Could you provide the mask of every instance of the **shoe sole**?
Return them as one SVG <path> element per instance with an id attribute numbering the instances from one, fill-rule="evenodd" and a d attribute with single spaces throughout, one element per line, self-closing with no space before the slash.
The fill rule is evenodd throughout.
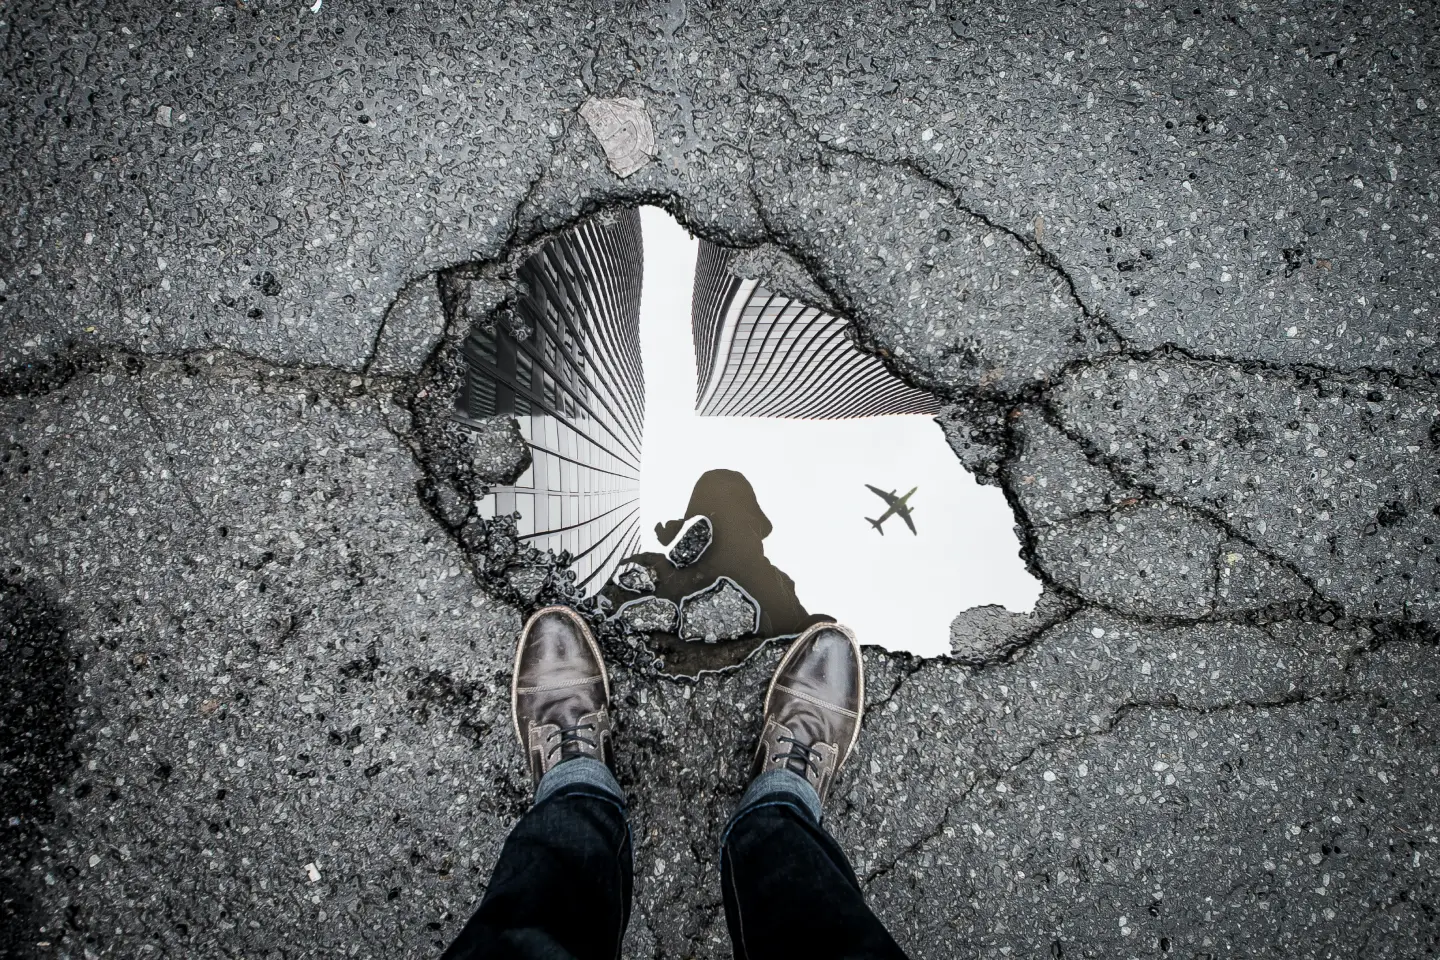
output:
<path id="1" fill-rule="evenodd" d="M 822 622 L 807 628 L 791 645 L 774 672 L 768 687 L 763 707 L 762 718 L 768 715 L 774 689 L 780 676 L 804 643 L 814 634 L 824 629 L 835 630 L 846 636 L 856 657 L 860 675 L 859 691 L 855 729 L 850 742 L 847 746 L 842 759 L 835 769 L 837 774 L 849 757 L 858 739 L 865 711 L 865 690 L 864 665 L 857 637 L 851 629 L 837 623 Z"/>
<path id="2" fill-rule="evenodd" d="M 550 606 L 538 610 L 527 619 L 517 642 L 512 671 L 511 696 L 512 722 L 515 733 L 523 751 L 528 748 L 521 734 L 518 713 L 518 682 L 519 664 L 526 640 L 533 625 L 540 617 L 554 613 L 560 613 L 566 616 L 579 630 L 599 666 L 602 682 L 604 687 L 606 707 L 608 709 L 611 691 L 604 659 L 599 647 L 585 621 L 570 608 L 562 606 Z"/>

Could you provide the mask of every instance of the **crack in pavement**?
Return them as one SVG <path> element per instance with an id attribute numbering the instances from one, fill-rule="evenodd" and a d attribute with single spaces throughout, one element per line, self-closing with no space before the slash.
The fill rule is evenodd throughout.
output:
<path id="1" fill-rule="evenodd" d="M 0 395 L 35 397 L 57 388 L 79 374 L 109 363 L 142 364 L 147 360 L 185 365 L 202 364 L 198 369 L 213 375 L 237 377 L 287 377 L 327 396 L 351 398 L 368 394 L 375 385 L 400 397 L 420 379 L 412 376 L 365 376 L 338 366 L 299 363 L 277 364 L 263 358 L 226 348 L 197 349 L 172 353 L 138 354 L 124 347 L 85 347 L 52 357 L 49 370 L 25 370 L 5 377 Z M 1016 436 L 1011 422 L 1017 409 L 1033 408 L 1081 449 L 1089 462 L 1102 468 L 1120 486 L 1205 520 L 1234 541 L 1245 544 L 1263 558 L 1295 576 L 1316 598 L 1325 599 L 1311 578 L 1267 546 L 1254 540 L 1209 507 L 1172 499 L 1144 481 L 1133 477 L 1084 435 L 1066 426 L 1060 411 L 1043 391 L 1035 401 L 1017 406 L 1005 420 L 1005 441 L 996 458 L 1006 467 L 1018 456 Z M 997 479 L 1021 524 L 1021 550 L 1032 572 L 1057 593 L 1070 596 L 1071 590 L 1054 579 L 1035 553 L 1034 534 L 1039 524 L 1030 518 L 1005 469 L 1001 470 Z M 1211 613 L 1196 617 L 1152 615 L 1140 618 L 1159 626 L 1206 622 L 1260 624 L 1273 618 L 1249 611 L 1236 614 Z M 975 667 L 1009 661 L 1018 652 L 1044 636 L 1049 627 L 1040 627 Z M 413 431 L 401 431 L 386 423 L 407 445 L 419 466 L 429 474 L 429 465 L 414 444 Z M 1080 595 L 1085 605 L 1133 618 L 1137 615 L 1101 600 Z M 757 213 L 770 231 L 774 230 L 758 194 L 751 190 Z M 1279 617 L 1328 623 L 1325 610 L 1303 617 Z M 816 263 L 801 264 L 812 274 L 819 273 Z M 546 175 L 543 170 L 532 183 L 532 192 Z M 1123 503 L 1103 512 L 1109 515 L 1124 507 Z M 463 552 L 476 573 L 470 550 Z M 783 248 L 777 232 L 771 239 Z M 518 219 L 524 201 L 515 208 Z M 1066 519 L 1075 519 L 1087 513 L 1083 511 Z M 224 365 L 216 369 L 217 357 Z"/>
<path id="2" fill-rule="evenodd" d="M 1408 372 L 1370 365 L 1328 366 L 1305 361 L 1283 362 L 1259 358 L 1239 358 L 1218 354 L 1209 354 L 1169 341 L 1147 348 L 1136 348 L 1103 310 L 1086 302 L 1073 275 L 1061 259 L 1036 236 L 1002 222 L 989 213 L 966 202 L 962 190 L 912 157 L 884 158 L 852 146 L 827 141 L 801 121 L 792 103 L 773 91 L 750 90 L 752 96 L 778 105 L 788 117 L 793 129 L 824 153 L 851 157 L 881 168 L 900 169 L 948 194 L 956 210 L 1013 239 L 1064 283 L 1072 302 L 1082 315 L 1100 325 L 1115 338 L 1116 350 L 1080 357 L 1063 365 L 1050 380 L 1054 384 L 1076 370 L 1119 355 L 1139 362 L 1165 355 L 1177 355 L 1199 362 L 1212 362 L 1287 373 L 1303 372 L 1317 375 L 1382 379 L 1400 388 L 1415 382 L 1440 387 L 1440 372 Z M 834 298 L 834 286 L 821 282 L 825 272 L 814 263 L 805 263 L 806 271 Z M 767 230 L 773 242 L 779 243 L 777 231 L 767 221 Z M 1013 394 L 994 394 L 1011 399 L 1023 399 L 1029 391 Z M 787 253 L 799 260 L 795 251 L 787 248 Z M 756 160 L 753 148 L 749 153 L 752 164 Z M 970 395 L 962 386 L 959 395 Z M 757 209 L 762 208 L 756 196 Z"/>
<path id="3" fill-rule="evenodd" d="M 1117 339 L 1118 351 L 1079 358 L 1062 367 L 1052 379 L 1058 381 L 1069 373 L 1071 368 L 1090 365 L 1118 354 L 1133 360 L 1147 360 L 1163 355 L 1179 355 L 1198 362 L 1222 363 L 1278 372 L 1307 372 L 1318 375 L 1387 380 L 1398 388 L 1414 382 L 1440 387 L 1440 372 L 1408 372 L 1370 365 L 1328 366 L 1305 361 L 1283 362 L 1259 358 L 1239 358 L 1218 354 L 1208 354 L 1171 341 L 1141 349 L 1136 349 L 1103 310 L 1086 303 L 1073 276 L 1056 254 L 1043 245 L 1038 238 L 994 219 L 991 215 L 964 202 L 960 189 L 927 169 L 917 160 L 907 157 L 886 160 L 858 149 L 816 139 L 816 143 L 825 151 L 856 157 L 879 166 L 903 169 L 945 191 L 951 196 L 957 209 L 1014 239 L 1063 280 L 1075 305 L 1088 318 L 1100 323 Z"/>
<path id="4" fill-rule="evenodd" d="M 995 230 L 1011 237 L 1063 282 L 1075 307 L 1087 318 L 1098 324 L 1115 339 L 1117 350 L 1123 353 L 1128 349 L 1127 340 L 1104 311 L 1092 306 L 1085 301 L 1074 278 L 1057 255 L 1044 246 L 1038 238 L 997 221 L 987 213 L 969 205 L 962 199 L 960 189 L 934 175 L 917 162 L 907 157 L 887 161 L 855 148 L 822 141 L 817 138 L 816 142 L 823 151 L 855 157 L 878 166 L 903 169 L 949 194 L 956 209 Z"/>
<path id="5" fill-rule="evenodd" d="M 0 399 L 37 399 L 64 387 L 78 376 L 94 373 L 113 365 L 123 366 L 129 375 L 140 375 L 151 363 L 166 368 L 178 378 L 200 374 L 235 380 L 255 378 L 278 382 L 302 383 L 321 394 L 338 398 L 350 398 L 368 395 L 371 385 L 384 389 L 397 389 L 410 378 L 398 375 L 362 376 L 359 371 L 333 365 L 298 362 L 280 362 L 228 347 L 206 347 L 175 351 L 140 352 L 126 346 L 103 344 L 79 346 L 54 354 L 42 364 L 21 364 L 0 375 Z"/>
<path id="6" fill-rule="evenodd" d="M 869 719 L 891 701 L 908 679 L 912 677 L 929 663 L 944 662 L 945 657 L 929 658 L 920 657 L 904 652 L 891 652 L 878 647 L 867 647 L 863 649 L 874 650 L 887 656 L 893 662 L 902 665 L 902 671 L 894 680 L 888 692 L 881 698 L 872 702 L 865 702 L 861 720 L 862 730 Z"/>
<path id="7" fill-rule="evenodd" d="M 1149 893 L 1148 879 L 1173 865 L 1192 869 L 1205 851 L 1170 851 L 1107 880 L 1095 862 L 1093 888 L 1070 898 L 1054 887 L 996 905 L 987 918 L 999 933 L 965 935 L 965 866 L 991 869 L 1001 885 L 1016 879 L 1000 847 L 1036 840 L 1028 821 L 1003 827 L 1000 797 L 987 786 L 1015 776 L 1016 793 L 1030 800 L 1048 756 L 1072 756 L 1067 744 L 1114 738 L 1082 748 L 1082 756 L 1148 766 L 1144 752 L 1157 730 L 1216 730 L 1214 749 L 1201 759 L 1251 747 L 1237 739 L 1288 741 L 1259 760 L 1268 776 L 1281 778 L 1281 803 L 1324 808 L 1330 789 L 1364 791 L 1374 804 L 1346 827 L 1366 833 L 1338 874 L 1349 888 L 1311 893 L 1302 851 L 1286 864 L 1285 918 L 1238 905 L 1246 896 L 1227 865 L 1191 885 L 1183 895 L 1223 897 L 1228 886 L 1236 904 L 1216 903 L 1231 915 L 1212 925 L 1208 905 L 1179 903 L 1167 933 L 1217 939 L 1217 952 L 1303 951 L 1332 932 L 1364 951 L 1431 939 L 1421 912 L 1433 862 L 1408 866 L 1405 835 L 1425 829 L 1425 766 L 1433 761 L 1425 736 L 1437 638 L 1433 625 L 1397 619 L 1407 608 L 1388 608 L 1391 620 L 1359 617 L 1369 608 L 1349 591 L 1366 589 L 1364 568 L 1337 587 L 1323 541 L 1376 505 L 1362 497 L 1334 520 L 1317 516 L 1322 495 L 1295 494 L 1300 521 L 1323 559 L 1312 566 L 1304 545 L 1273 528 L 1257 534 L 1256 517 L 1290 506 L 1269 492 L 1270 501 L 1238 507 L 1232 498 L 1244 483 L 1236 447 L 1216 453 L 1231 460 L 1214 477 L 1178 454 L 1124 465 L 1125 453 L 1110 458 L 1104 409 L 1082 420 L 1069 380 L 1103 363 L 1163 364 L 1165 360 L 1216 363 L 1216 376 L 1244 371 L 1252 388 L 1257 379 L 1361 379 L 1402 389 L 1440 385 L 1440 372 L 1401 373 L 1395 367 L 1433 358 L 1424 258 L 1430 237 L 1419 217 L 1416 176 L 1423 181 L 1426 143 L 1406 141 L 1397 168 L 1358 138 L 1345 163 L 1324 156 L 1322 120 L 1273 124 L 1240 101 L 1218 100 L 1224 122 L 1239 120 L 1212 137 L 1176 131 L 1172 144 L 1149 152 L 1145 122 L 1163 123 L 1165 110 L 1211 109 L 1215 89 L 1199 75 L 1232 57 L 1237 77 L 1257 64 L 1273 73 L 1287 97 L 1313 89 L 1348 109 L 1321 74 L 1286 72 L 1282 46 L 1201 49 L 1194 73 L 1183 55 L 1169 90 L 1120 91 L 1118 109 L 1063 113 L 1078 83 L 1110 84 L 1147 71 L 1146 45 L 1161 49 L 1174 25 L 1128 16 L 1125 34 L 1091 45 L 1107 11 L 1018 23 L 1007 10 L 992 11 L 982 26 L 961 10 L 856 14 L 843 27 L 803 12 L 736 25 L 682 0 L 671 0 L 639 20 L 605 11 L 498 11 L 493 20 L 470 13 L 447 21 L 448 11 L 402 5 L 382 25 L 326 9 L 324 17 L 269 21 L 264 10 L 171 31 L 141 24 L 138 50 L 184 64 L 185 31 L 239 42 L 238 57 L 211 57 L 210 72 L 180 72 L 137 93 L 152 102 L 121 103 L 125 78 L 133 73 L 128 41 L 101 39 L 116 12 L 12 18 L 2 30 L 20 63 L 19 83 L 38 108 L 21 119 L 18 154 L 29 154 L 35 176 L 20 179 L 10 192 L 17 213 L 6 310 L 13 344 L 55 351 L 41 360 L 0 372 L 0 394 L 16 420 L 38 412 L 63 431 L 82 391 L 103 411 L 104 387 L 84 386 L 43 399 L 79 374 L 120 376 L 133 363 L 146 373 L 114 392 L 143 394 L 121 433 L 98 430 L 63 437 L 68 454 L 39 453 L 41 417 L 13 429 L 15 442 L 33 447 L 25 486 L 52 513 L 15 504 L 9 534 L 18 543 L 44 526 L 49 544 L 36 538 L 20 552 L 44 565 L 100 558 L 110 571 L 73 581 L 82 627 L 107 640 L 86 656 L 85 679 L 96 681 L 86 717 L 153 735 L 128 745 L 96 739 L 85 759 L 127 774 L 125 801 L 55 796 L 56 810 L 68 810 L 36 869 L 53 869 L 57 882 L 40 889 L 58 948 L 75 952 L 88 930 L 125 928 L 114 949 L 132 949 L 140 936 L 162 952 L 183 953 L 219 920 L 232 923 L 237 904 L 265 905 L 272 922 L 253 934 L 242 925 L 233 931 L 242 948 L 261 953 L 282 937 L 305 952 L 334 952 L 333 945 L 389 943 L 393 953 L 422 953 L 458 919 L 449 901 L 484 890 L 483 876 L 436 877 L 433 862 L 407 878 L 402 862 L 391 873 L 406 902 L 390 903 L 365 880 L 397 837 L 413 849 L 438 845 L 421 841 L 419 823 L 397 827 L 386 822 L 395 803 L 426 811 L 436 835 L 449 832 L 455 854 L 467 843 L 472 874 L 497 846 L 520 787 L 500 724 L 481 744 L 470 739 L 492 716 L 464 703 L 433 705 L 430 727 L 408 731 L 418 760 L 412 780 L 390 780 L 405 756 L 377 778 L 348 780 L 335 755 L 335 779 L 322 776 L 279 793 L 265 789 L 260 768 L 239 770 L 205 753 L 236 733 L 292 754 L 311 742 L 294 704 L 258 702 L 329 685 L 339 671 L 334 710 L 391 711 L 404 724 L 411 681 L 380 690 L 346 678 L 348 644 L 361 634 L 393 637 L 429 615 L 440 628 L 422 637 L 417 626 L 393 663 L 440 671 L 462 683 L 479 656 L 490 660 L 516 614 L 487 576 L 506 564 L 426 433 L 452 398 L 424 373 L 374 378 L 374 370 L 391 370 L 395 347 L 412 367 L 429 350 L 432 370 L 437 356 L 456 348 L 465 319 L 445 313 L 445 338 L 423 343 L 390 286 L 432 282 L 422 258 L 469 257 L 488 284 L 544 239 L 598 209 L 656 202 L 705 237 L 772 246 L 787 275 L 814 279 L 815 288 L 853 316 L 858 343 L 904 381 L 936 379 L 935 394 L 951 400 L 991 401 L 982 411 L 976 404 L 946 421 L 957 455 L 980 476 L 998 466 L 996 481 L 1014 513 L 1027 567 L 1071 608 L 1051 623 L 1026 623 L 1004 642 L 974 647 L 981 656 L 922 659 L 867 649 L 866 660 L 877 670 L 866 737 L 873 737 L 876 755 L 907 751 L 926 716 L 945 723 L 922 734 L 948 739 L 982 723 L 984 738 L 915 751 L 921 766 L 943 756 L 924 784 L 894 767 L 875 775 L 876 806 L 857 809 L 848 797 L 836 810 L 857 840 L 861 824 L 888 818 L 864 881 L 897 937 L 918 929 L 939 935 L 917 942 L 917 956 L 953 953 L 957 942 L 973 941 L 981 952 L 1045 952 L 1046 927 L 1086 928 L 1087 943 L 1072 952 L 1120 952 L 1147 939 L 1121 940 L 1105 910 Z M 751 723 L 755 692 L 749 687 L 772 659 L 755 659 L 684 686 L 694 696 L 685 710 L 674 696 L 685 682 L 643 669 L 630 672 L 631 686 L 666 698 L 662 720 L 682 716 L 694 738 L 641 743 L 647 728 L 639 721 L 625 729 L 635 735 L 631 782 L 647 782 L 657 769 L 677 773 L 699 804 L 679 812 L 668 803 L 645 811 L 661 836 L 652 850 L 669 857 L 685 850 L 698 868 L 667 871 L 665 882 L 641 882 L 636 940 L 649 936 L 655 956 L 709 955 L 726 947 L 713 885 L 696 880 L 715 854 L 675 825 L 683 817 L 708 832 L 733 796 L 740 750 L 703 770 L 718 725 Z M 310 557 L 331 546 L 362 558 L 369 567 L 398 568 L 364 594 L 350 584 L 360 573 L 328 558 L 311 566 L 224 577 L 224 563 L 259 547 L 215 541 L 166 500 L 175 487 L 153 481 L 168 465 L 192 510 L 215 498 L 246 527 L 278 538 L 280 525 L 333 523 Z M 613 88 L 653 91 L 664 156 L 641 176 L 622 184 L 607 171 L 574 114 L 577 101 Z M 1077 511 L 1067 518 L 1118 551 L 1114 570 L 1124 577 L 1127 545 L 1157 530 L 1145 565 L 1151 573 L 1189 563 L 1188 579 L 1145 590 L 1070 575 L 1074 562 L 1100 556 L 1036 531 L 1074 504 L 1133 498 L 1149 506 L 1149 526 L 1125 539 L 1112 529 L 1123 510 Z M 201 722 L 178 707 L 165 713 L 176 694 L 127 661 L 137 652 L 175 658 L 164 664 L 177 686 L 201 694 L 220 667 L 206 644 L 225 637 L 227 649 L 255 643 L 284 648 L 290 687 L 266 674 L 237 673 L 231 691 L 257 694 L 251 708 Z M 1252 815 L 1250 802 L 1187 792 L 1178 804 L 1152 808 L 1107 835 L 1145 845 L 1153 825 L 1183 849 L 1183 839 L 1222 819 L 1248 855 L 1269 842 L 1264 810 Z M 327 863 L 325 887 L 308 887 L 302 873 L 281 881 L 296 886 L 276 888 L 275 858 L 314 839 L 328 844 L 334 803 L 350 804 L 335 860 L 352 857 L 349 867 Z M 252 814 L 259 829 L 247 839 L 206 836 L 202 803 L 207 809 L 216 777 L 276 809 Z M 309 463 L 317 478 L 295 488 L 315 494 L 340 491 L 324 509 L 307 501 L 288 510 L 265 503 L 280 492 L 280 471 L 305 465 L 309 445 L 347 436 L 332 464 Z M 906 283 L 918 282 L 936 314 L 958 311 L 982 336 L 980 362 L 1009 368 L 1002 387 L 967 369 L 965 351 L 978 343 L 971 329 L 916 326 L 913 340 L 901 325 L 925 322 L 920 302 L 906 308 Z M 1009 330 L 1003 314 L 982 319 L 940 277 L 1008 283 L 1007 269 L 1023 276 L 988 302 L 1013 310 L 1017 305 L 1037 337 Z M 1410 506 L 1409 527 L 1382 523 L 1367 558 L 1395 547 L 1398 577 L 1414 575 L 1419 585 L 1401 599 L 1427 589 L 1417 542 L 1418 495 Z M 91 510 L 63 487 L 75 475 L 139 500 L 144 523 L 117 519 L 115 543 L 100 536 L 112 508 Z M 905 140 L 949 106 L 928 89 L 936 76 L 983 99 L 989 82 L 999 105 L 940 122 L 940 141 Z M 213 332 L 240 350 L 183 352 L 141 346 L 60 347 L 66 332 L 90 313 L 109 342 L 203 343 Z M 895 253 L 920 252 L 933 242 L 923 228 L 900 223 L 909 214 L 929 211 L 968 242 L 996 240 L 994 256 L 957 244 L 920 258 L 908 276 Z M 244 307 L 224 302 L 253 268 L 284 270 L 286 294 L 247 321 Z M 177 760 L 175 783 L 153 785 L 144 755 L 156 744 L 184 754 L 188 737 L 204 778 L 187 783 Z M 904 242 L 872 264 L 864 242 L 826 234 L 852 198 L 859 231 L 891 232 Z M 1017 474 L 1033 455 L 1066 481 L 1088 486 L 1073 498 L 1038 499 Z M 1168 405 L 1125 405 L 1154 451 L 1185 418 Z M 1060 804 L 1095 803 L 1097 822 L 1130 821 L 1123 802 L 1088 792 L 1125 782 L 1093 778 L 1083 791 L 1075 782 Z M 1360 97 L 1374 92 L 1369 118 L 1383 147 L 1389 119 L 1409 115 L 1401 100 L 1359 85 Z M 1181 246 L 1154 269 L 1113 263 L 1169 232 Z M 1274 253 L 1275 241 L 1290 235 L 1316 248 L 1293 284 Z M 1179 653 L 1181 673 L 1141 681 L 1135 661 L 1152 649 Z M 211 589 L 232 578 L 271 584 L 265 603 L 247 606 Z M 1165 190 L 1217 170 L 1222 190 L 1167 205 Z M 1045 57 L 1074 46 L 1083 74 L 1051 87 Z M 1362 728 L 1327 739 L 1315 758 L 1286 752 L 1316 745 L 1315 726 L 1353 716 Z M 1167 712 L 1259 711 L 1255 722 L 1172 720 Z M 1316 318 L 1316 348 L 1279 338 L 1292 317 Z M 1237 285 L 1212 291 L 1210 264 L 1238 253 Z M 1346 53 L 1347 64 L 1388 61 L 1384 34 Z M 1397 228 L 1364 244 L 1349 235 L 1386 209 Z M 1161 304 L 1146 319 L 1123 297 L 1131 279 Z M 1131 597 L 1152 614 L 1127 613 L 1108 640 L 1092 636 Z M 990 829 L 999 837 L 993 862 L 927 864 L 992 845 Z M 1240 241 L 1240 227 L 1262 223 L 1261 206 L 1284 207 L 1285 218 Z M 1220 589 L 1224 547 L 1210 551 L 1224 536 L 1244 558 Z M 1376 18 L 1401 44 L 1426 24 Z M 1413 778 L 1386 793 L 1366 778 L 1387 769 Z M 1250 133 L 1299 132 L 1280 155 Z M 1108 259 L 1097 241 L 1122 221 L 1127 236 Z M 208 142 L 181 171 L 173 154 L 197 135 Z M 1350 599 L 1350 612 L 1317 603 L 1317 584 Z M 292 365 L 245 353 L 318 356 L 332 363 Z M 214 568 L 164 563 L 182 553 L 213 554 Z M 468 777 L 451 785 L 433 757 L 459 770 L 483 753 Z M 48 24 L 53 51 L 20 58 L 23 40 L 44 40 Z M 1367 449 L 1386 441 L 1380 412 L 1364 428 Z M 236 413 L 234 427 L 211 437 L 211 411 Z M 1102 215 L 1086 203 L 1092 191 L 1122 201 Z M 1347 753 L 1370 754 L 1345 772 L 1322 769 Z M 806 185 L 809 174 L 862 181 L 833 188 Z M 231 387 L 186 382 L 194 362 L 197 377 L 225 377 L 240 381 Z M 1130 224 L 1157 209 L 1191 222 Z M 985 816 L 986 839 L 971 844 L 967 816 Z M 1285 389 L 1254 409 L 1267 417 L 1289 401 Z M 1432 448 L 1400 464 L 1410 485 Z M 1310 202 L 1307 180 L 1336 194 L 1331 203 Z M 196 899 L 185 891 L 216 876 L 215 896 Z M 1314 357 L 1318 362 L 1236 358 L 1235 353 Z M 1365 174 L 1365 193 L 1344 196 L 1349 173 Z M 491 812 L 455 799 L 461 789 L 496 805 Z M 410 259 L 385 259 L 395 229 Z M 306 905 L 312 892 L 329 897 L 327 919 Z M 1386 480 L 1382 455 L 1357 482 Z M 1231 668 L 1217 684 L 1198 655 Z M 101 865 L 86 873 L 85 844 L 97 844 Z M 1366 727 L 1364 704 L 1393 704 Z M 1420 405 L 1414 396 L 1394 399 L 1382 413 Z M 128 838 L 137 855 L 127 867 L 116 852 Z M 1337 454 L 1360 425 L 1335 430 Z M 248 161 L 244 143 L 250 133 L 265 151 Z M 427 564 L 443 562 L 449 590 L 435 592 L 442 581 Z M 155 535 L 141 543 L 120 542 L 128 529 Z M 1082 584 L 1084 592 L 1059 586 L 1052 570 Z M 1314 573 L 1309 578 L 1276 553 L 1286 551 Z M 886 54 L 904 46 L 914 57 L 885 64 Z M 1249 343 L 1246 331 L 1277 335 L 1274 343 Z M 476 229 L 488 253 L 465 253 Z M 836 45 L 865 49 L 867 56 L 835 56 Z M 1265 196 L 1267 177 L 1296 175 Z M 1332 905 L 1342 915 L 1330 924 L 1313 918 Z M 431 388 L 433 401 L 422 410 L 412 395 Z M 1227 509 L 1251 537 L 1218 520 Z M 175 197 L 154 185 L 174 172 Z M 1076 429 L 1051 431 L 1068 410 Z M 1029 39 L 1012 50 L 1005 41 L 1020 29 Z M 1405 423 L 1427 444 L 1424 419 Z M 1253 308 L 1254 317 L 1236 318 L 1226 305 Z M 1350 318 L 1350 337 L 1326 324 Z M 7 480 L 27 465 L 17 450 Z M 911 803 L 896 799 L 891 788 L 905 784 Z M 194 600 L 215 626 L 196 623 Z M 220 491 L 206 480 L 219 460 Z M 1415 889 L 1416 903 L 1385 881 Z M 259 849 L 271 860 L 236 861 Z M 157 574 L 139 576 L 137 565 L 156 565 Z M 316 135 L 333 143 L 307 152 Z M 1295 298 L 1270 308 L 1263 297 Z M 1109 929 L 1087 928 L 1097 913 Z M 849 143 L 833 143 L 841 122 Z M 216 817 L 231 833 L 230 810 Z M 964 830 L 955 842 L 943 839 L 947 830 Z M 1089 591 L 1104 594 L 1104 602 L 1086 602 Z M 86 89 L 101 92 L 87 110 Z M 492 784 L 491 776 L 508 776 L 509 786 Z M 404 544 L 405 556 L 392 555 L 392 544 Z"/>
<path id="8" fill-rule="evenodd" d="M 1297 706 L 1325 703 L 1369 702 L 1378 707 L 1384 704 L 1371 697 L 1346 691 L 1342 688 L 1335 693 L 1311 694 L 1299 691 L 1271 700 L 1240 700 L 1205 706 L 1184 703 L 1175 698 L 1156 700 L 1127 701 L 1115 706 L 1099 725 L 1090 729 L 1043 738 L 1028 748 L 1014 761 L 998 768 L 988 767 L 957 796 L 948 802 L 938 823 L 913 841 L 887 862 L 869 870 L 861 880 L 862 890 L 891 873 L 908 858 L 920 852 L 926 845 L 940 836 L 949 825 L 953 811 L 964 804 L 976 790 L 999 782 L 1032 760 L 1040 752 L 1056 745 L 1078 742 L 1114 733 L 1132 715 L 1150 711 L 1164 711 L 1201 715 L 1212 715 L 1244 710 L 1259 712 L 1282 710 Z"/>
<path id="9" fill-rule="evenodd" d="M 206 515 L 194 496 L 175 459 L 168 448 L 168 444 L 159 419 L 146 402 L 143 395 L 136 394 L 136 404 L 145 415 L 151 431 L 160 445 L 165 457 L 171 468 L 171 474 L 184 496 L 197 521 L 203 522 Z"/>
<path id="10" fill-rule="evenodd" d="M 1117 459 L 1106 453 L 1086 435 L 1070 428 L 1064 422 L 1063 411 L 1049 400 L 1047 395 L 1038 406 L 1045 420 L 1079 447 L 1089 463 L 1102 468 L 1123 488 L 1140 492 L 1148 499 L 1165 504 L 1177 510 L 1191 512 L 1203 518 L 1221 531 L 1230 539 L 1242 543 L 1273 563 L 1295 576 L 1316 597 L 1323 598 L 1330 602 L 1312 579 L 1286 558 L 1250 537 L 1210 505 L 1173 500 L 1155 486 L 1127 472 Z"/>

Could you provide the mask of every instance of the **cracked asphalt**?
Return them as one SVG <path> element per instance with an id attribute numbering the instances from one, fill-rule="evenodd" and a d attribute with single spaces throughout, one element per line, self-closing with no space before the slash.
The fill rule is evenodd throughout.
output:
<path id="1" fill-rule="evenodd" d="M 868 649 L 870 714 L 827 817 L 879 913 L 913 957 L 1424 957 L 1440 950 L 1440 683 L 1435 622 L 1440 601 L 1440 327 L 1436 315 L 1440 13 L 1428 5 L 1254 3 L 1225 9 L 1159 2 L 948 4 L 324 4 L 254 1 L 206 6 L 19 2 L 0 10 L 5 231 L 0 243 L 0 610 L 0 953 L 20 957 L 435 956 L 466 920 L 528 792 L 504 696 L 515 629 L 544 572 L 474 517 L 466 498 L 524 465 L 504 423 L 467 438 L 448 425 L 458 339 L 513 292 L 513 266 L 543 237 L 607 206 L 657 202 L 706 239 L 741 247 L 775 287 L 852 318 L 862 343 L 948 403 L 939 423 L 962 462 L 1008 495 L 1028 566 L 1047 588 L 1035 616 L 968 610 L 952 629 L 955 657 L 924 660 Z M 719 830 L 740 792 L 773 646 L 728 672 L 678 680 L 625 638 L 613 638 L 622 784 L 632 793 L 638 880 L 626 956 L 728 956 L 715 861 Z M 589 96 L 642 99 L 657 131 L 658 157 L 617 180 L 577 111 Z"/>

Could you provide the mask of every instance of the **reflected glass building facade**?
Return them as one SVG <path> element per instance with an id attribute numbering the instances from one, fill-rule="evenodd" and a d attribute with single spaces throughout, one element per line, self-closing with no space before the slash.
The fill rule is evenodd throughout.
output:
<path id="1" fill-rule="evenodd" d="M 765 289 L 757 281 L 736 277 L 729 269 L 732 251 L 701 240 L 692 299 L 692 327 L 698 376 L 697 410 L 705 416 L 751 416 L 825 419 L 939 412 L 938 398 L 895 377 L 876 356 L 862 351 L 851 338 L 848 321 Z"/>
<path id="2" fill-rule="evenodd" d="M 464 346 L 468 369 L 459 404 L 461 419 L 513 415 L 532 450 L 533 464 L 513 485 L 493 488 L 479 508 L 484 517 L 517 513 L 520 536 L 536 549 L 570 550 L 578 583 L 589 593 L 603 585 L 619 560 L 639 550 L 639 478 L 644 416 L 644 392 L 639 333 L 643 253 L 639 212 L 632 210 L 595 217 L 547 243 L 518 271 L 523 291 L 514 308 L 531 335 L 521 340 L 506 331 L 473 330 Z"/>

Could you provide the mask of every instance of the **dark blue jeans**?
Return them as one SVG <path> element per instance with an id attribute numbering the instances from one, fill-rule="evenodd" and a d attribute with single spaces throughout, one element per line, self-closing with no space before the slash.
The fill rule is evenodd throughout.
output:
<path id="1" fill-rule="evenodd" d="M 631 842 L 620 787 L 599 762 L 575 760 L 556 767 L 542 784 L 535 805 L 521 818 L 506 841 L 483 901 L 442 959 L 611 960 L 618 958 L 629 914 L 633 877 Z M 857 880 L 839 845 L 819 826 L 819 799 L 801 777 L 768 774 L 754 782 L 722 835 L 722 888 L 730 936 L 736 960 L 904 960 L 904 954 L 864 902 Z"/>

